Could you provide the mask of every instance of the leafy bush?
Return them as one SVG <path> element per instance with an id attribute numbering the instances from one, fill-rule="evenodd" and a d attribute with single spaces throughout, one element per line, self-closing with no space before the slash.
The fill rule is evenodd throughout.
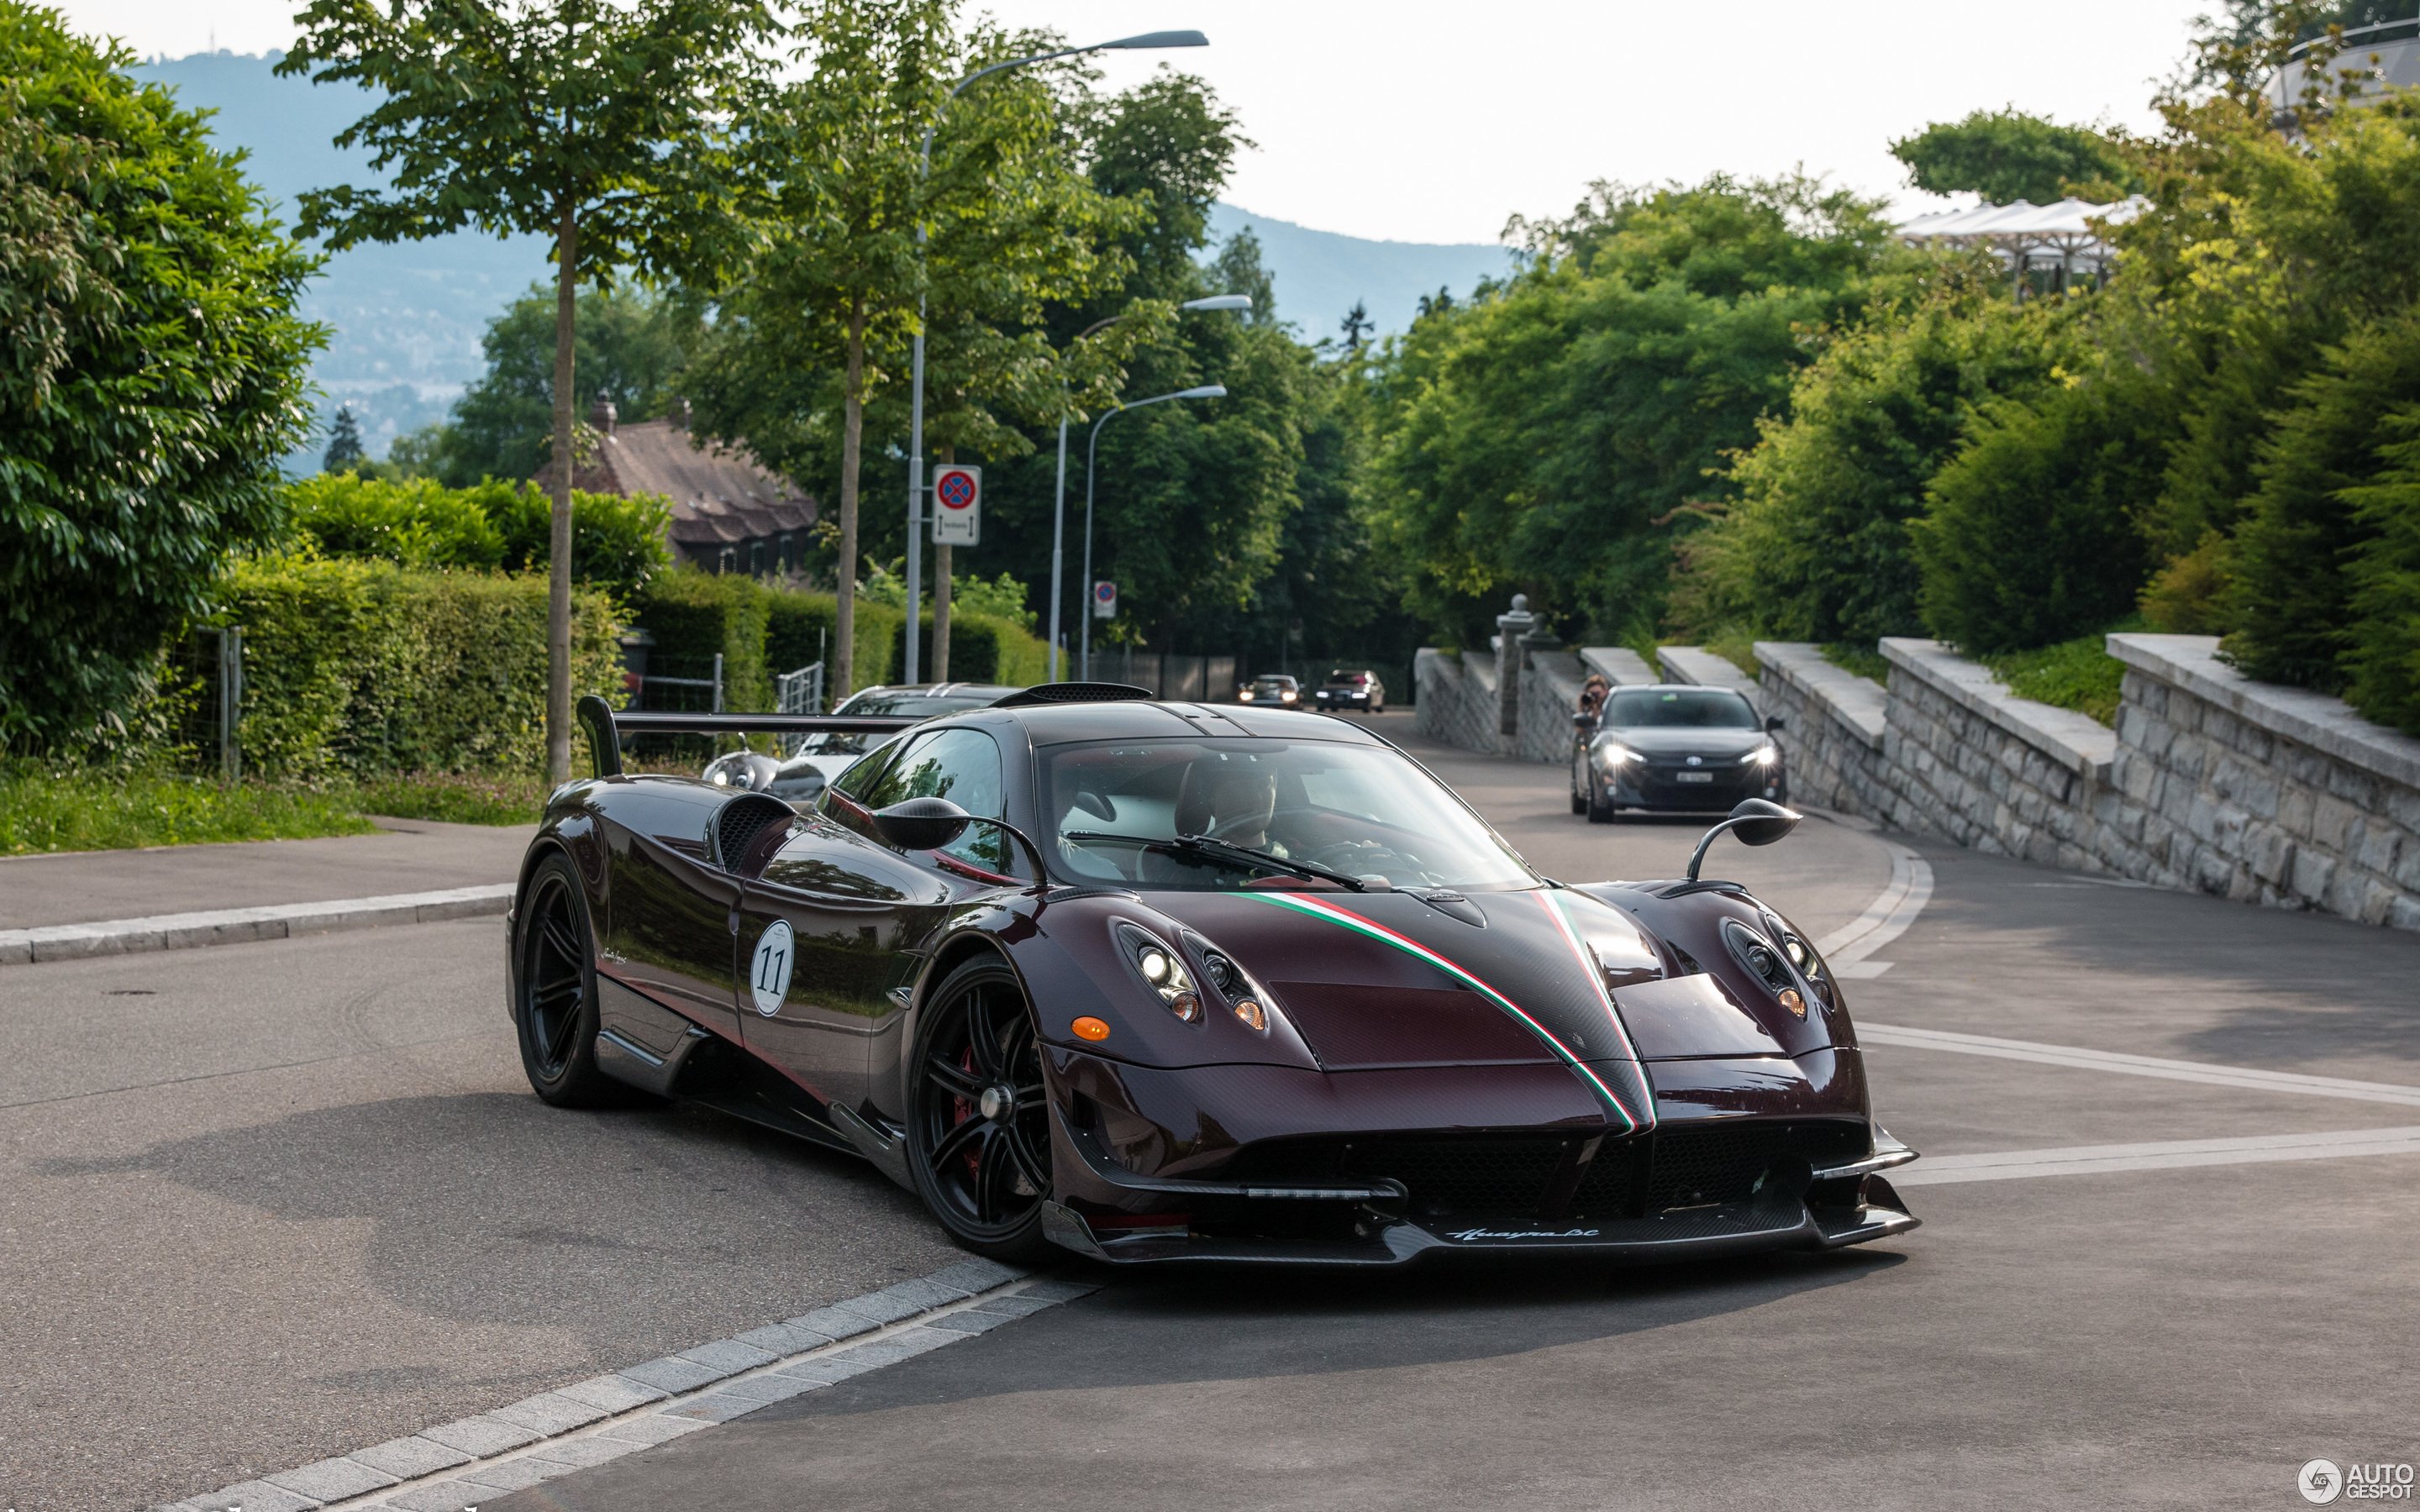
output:
<path id="1" fill-rule="evenodd" d="M 2157 393 L 2115 375 L 2056 391 L 2035 406 L 2007 400 L 1991 407 L 1972 441 L 1933 480 L 1931 513 L 1910 527 L 1922 574 L 1921 609 L 1929 629 L 1974 655 L 2048 645 L 2121 618 L 2132 611 L 2148 569 L 2146 546 L 2133 522 L 2136 511 L 2158 491 L 2163 415 Z"/>
<path id="2" fill-rule="evenodd" d="M 1045 681 L 1048 672 L 1046 642 L 1012 622 L 984 613 L 961 613 L 954 607 L 951 624 L 952 639 L 950 674 L 952 680 L 1030 685 Z M 905 674 L 904 615 L 894 638 L 888 668 L 892 681 L 903 680 Z M 932 644 L 933 617 L 928 610 L 921 619 L 925 649 L 928 655 Z"/>
<path id="3" fill-rule="evenodd" d="M 537 578 L 411 571 L 388 563 L 272 557 L 238 561 L 222 585 L 223 618 L 245 629 L 245 683 L 240 736 L 248 768 L 272 779 L 403 771 L 528 770 L 543 765 L 547 584 Z M 612 604 L 599 593 L 574 594 L 573 693 L 610 691 L 618 686 L 618 645 Z"/>
<path id="4" fill-rule="evenodd" d="M 448 488 L 427 478 L 391 482 L 338 472 L 292 484 L 286 492 L 296 532 L 327 556 L 384 560 L 418 568 L 493 568 L 545 575 L 551 563 L 551 503 L 535 485 L 489 479 L 464 488 Z M 573 573 L 576 580 L 595 583 L 623 596 L 637 591 L 668 564 L 669 501 L 658 497 L 574 492 L 573 499 Z"/>
<path id="5" fill-rule="evenodd" d="M 2408 406 L 2380 423 L 2389 440 L 2378 450 L 2385 468 L 2371 483 L 2345 490 L 2344 497 L 2353 509 L 2355 528 L 2366 535 L 2350 559 L 2352 645 L 2343 663 L 2348 678 L 2347 700 L 2366 717 L 2413 734 L 2420 734 L 2420 406 Z"/>
<path id="6" fill-rule="evenodd" d="M 1928 509 L 1925 488 L 1968 437 L 1978 406 L 1995 398 L 2040 394 L 2073 345 L 2070 318 L 2044 302 L 2019 306 L 2009 301 L 2004 280 L 1955 264 L 1945 267 L 1910 309 L 1895 305 L 1829 346 L 1792 385 L 1787 419 L 1762 422 L 1754 446 L 1730 471 L 1739 497 L 1712 527 L 1684 541 L 1673 599 L 1674 627 L 1700 637 L 1734 624 L 1780 639 L 1870 643 L 1882 636 L 1916 633 L 1920 578 L 1907 528 Z"/>
<path id="7" fill-rule="evenodd" d="M 2371 590 L 2391 593 L 2393 546 L 2371 547 L 2393 519 L 2397 500 L 2407 497 L 2394 481 L 2381 482 L 2372 492 L 2355 492 L 2380 471 L 2378 441 L 2383 421 L 2420 397 L 2420 307 L 2359 331 L 2340 347 L 2328 350 L 2319 368 L 2295 387 L 2257 465 L 2257 485 L 2235 537 L 2236 582 L 2226 650 L 2248 676 L 2335 692 L 2345 689 L 2355 659 L 2374 671 L 2384 664 L 2363 652 L 2354 604 L 2356 558 L 2370 557 Z"/>
<path id="8" fill-rule="evenodd" d="M 1819 647 L 1824 660 L 1854 674 L 1887 686 L 1890 664 L 1874 644 L 1859 644 L 1848 642 L 1827 642 Z"/>
<path id="9" fill-rule="evenodd" d="M 835 595 L 766 588 L 768 670 L 775 673 L 798 670 L 819 658 L 830 661 L 837 607 Z M 885 649 L 896 642 L 903 616 L 900 611 L 860 596 L 855 609 L 855 666 L 865 672 L 891 666 L 892 654 Z"/>
<path id="10" fill-rule="evenodd" d="M 212 148 L 204 113 L 178 109 L 169 91 L 131 80 L 132 54 L 69 35 L 57 11 L 0 2 L 0 747 L 54 750 L 84 737 L 141 700 L 163 639 L 201 611 L 225 553 L 273 539 L 278 524 L 276 461 L 308 434 L 304 369 L 322 334 L 293 313 L 313 260 L 282 234 L 235 156 Z"/>

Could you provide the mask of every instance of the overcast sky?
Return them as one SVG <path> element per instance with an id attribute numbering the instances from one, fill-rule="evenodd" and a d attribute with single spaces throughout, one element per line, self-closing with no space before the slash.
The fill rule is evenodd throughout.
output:
<path id="1" fill-rule="evenodd" d="M 1106 55 L 1111 85 L 1140 78 L 1162 56 L 1204 76 L 1237 108 L 1257 148 L 1241 161 L 1225 197 L 1259 214 L 1364 237 L 1420 241 L 1493 242 L 1509 214 L 1565 211 L 1592 178 L 1694 180 L 1718 169 L 1752 176 L 1805 167 L 1918 208 L 1885 143 L 1925 123 L 2008 103 L 2065 119 L 2150 126 L 2149 95 L 2182 55 L 2189 23 L 2214 0 L 2106 0 L 2080 10 L 1971 0 L 1838 0 L 1826 7 L 1752 0 L 1704 9 L 1625 0 L 992 0 L 983 8 L 1013 25 L 1048 25 L 1079 41 L 1167 27 L 1199 27 L 1213 39 L 1208 50 Z M 116 35 L 145 54 L 280 49 L 291 40 L 294 0 L 63 0 L 72 24 Z"/>

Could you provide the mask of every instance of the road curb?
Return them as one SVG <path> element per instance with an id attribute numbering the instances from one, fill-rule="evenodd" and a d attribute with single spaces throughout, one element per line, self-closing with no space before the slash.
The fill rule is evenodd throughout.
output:
<path id="1" fill-rule="evenodd" d="M 324 1507 L 345 1512 L 452 1512 L 641 1450 L 977 1335 L 1098 1289 L 1094 1283 L 1032 1277 L 1020 1268 L 971 1257 L 925 1276 L 829 1305 L 793 1319 L 565 1386 L 422 1432 L 196 1496 L 153 1512 L 309 1512 Z"/>
<path id="2" fill-rule="evenodd" d="M 502 883 L 457 888 L 310 903 L 187 913 L 0 931 L 0 965 L 32 964 L 287 938 L 302 934 L 500 915 L 508 911 L 515 885 Z"/>

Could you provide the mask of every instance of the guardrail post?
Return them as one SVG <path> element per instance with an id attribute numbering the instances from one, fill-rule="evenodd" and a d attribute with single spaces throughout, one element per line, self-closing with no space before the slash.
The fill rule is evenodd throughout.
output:
<path id="1" fill-rule="evenodd" d="M 724 712 L 724 654 L 717 653 L 714 657 L 712 684 L 712 712 L 719 713 Z"/>

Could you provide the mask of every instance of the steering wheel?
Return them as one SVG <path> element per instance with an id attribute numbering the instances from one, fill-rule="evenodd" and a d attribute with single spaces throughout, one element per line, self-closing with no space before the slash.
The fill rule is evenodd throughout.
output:
<path id="1" fill-rule="evenodd" d="M 1426 870 L 1416 865 L 1411 857 L 1378 841 L 1346 841 L 1325 846 L 1299 858 L 1304 861 L 1357 875 L 1369 873 L 1407 873 L 1424 883 L 1434 879 Z"/>

